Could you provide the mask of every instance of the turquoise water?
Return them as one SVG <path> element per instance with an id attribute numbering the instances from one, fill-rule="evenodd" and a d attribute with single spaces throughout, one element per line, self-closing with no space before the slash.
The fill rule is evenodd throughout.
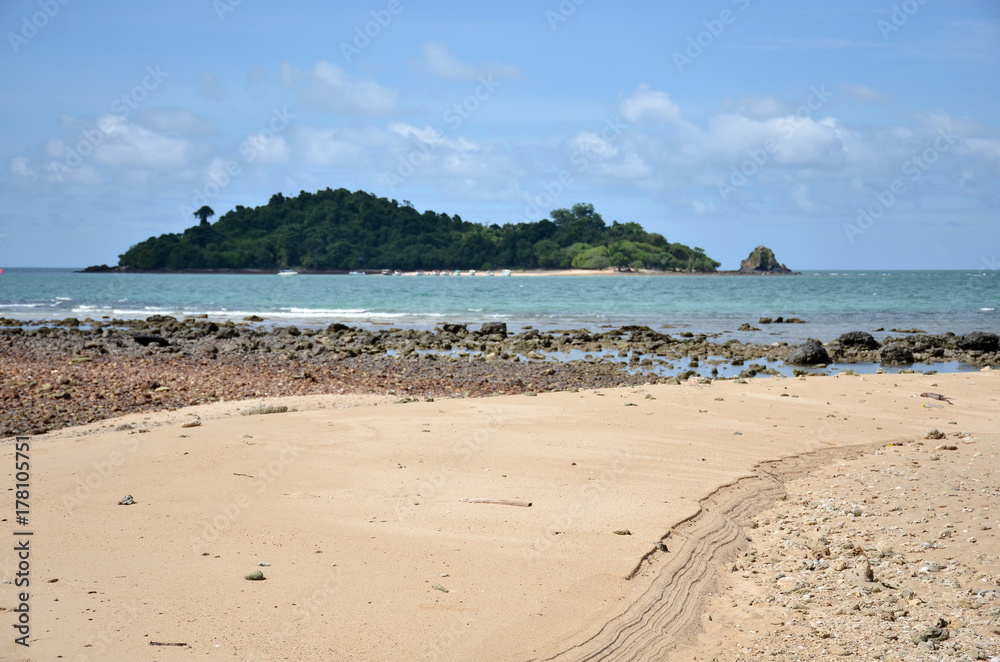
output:
<path id="1" fill-rule="evenodd" d="M 631 276 L 441 277 L 221 275 L 77 274 L 69 270 L 11 268 L 0 275 L 0 316 L 22 319 L 95 318 L 143 318 L 156 313 L 180 317 L 205 314 L 214 319 L 238 319 L 255 314 L 271 323 L 321 327 L 335 321 L 354 325 L 428 328 L 442 321 L 474 324 L 504 320 L 512 329 L 530 325 L 544 330 L 585 328 L 596 331 L 607 325 L 643 324 L 652 327 L 715 333 L 754 342 L 795 341 L 811 336 L 827 342 L 845 331 L 916 327 L 929 333 L 983 331 L 997 332 L 1000 325 L 1000 271 L 807 272 L 800 276 L 770 277 L 706 276 Z M 761 316 L 802 317 L 808 324 L 756 325 Z M 760 327 L 761 331 L 737 332 L 744 321 Z"/>

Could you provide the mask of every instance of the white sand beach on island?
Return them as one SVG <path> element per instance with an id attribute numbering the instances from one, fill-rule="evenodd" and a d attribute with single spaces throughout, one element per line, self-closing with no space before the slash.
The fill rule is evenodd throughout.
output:
<path id="1" fill-rule="evenodd" d="M 4 637 L 3 659 L 154 660 L 474 660 L 683 659 L 738 659 L 739 645 L 755 645 L 740 623 L 755 589 L 749 560 L 745 578 L 731 566 L 755 542 L 748 522 L 785 494 L 776 474 L 791 483 L 834 463 L 885 462 L 875 451 L 889 443 L 922 440 L 928 427 L 969 434 L 961 455 L 981 472 L 997 470 L 999 373 L 845 376 L 722 382 L 395 404 L 386 397 L 316 396 L 269 401 L 295 411 L 245 417 L 239 412 L 259 402 L 226 403 L 121 419 L 32 437 L 32 573 L 30 591 L 32 647 L 26 651 Z M 996 523 L 973 534 L 979 542 L 952 550 L 959 561 L 997 552 Z M 908 469 L 918 480 L 942 467 L 926 460 Z M 782 469 L 757 471 L 758 464 L 805 455 Z M 12 473 L 15 453 L 11 439 L 3 444 L 4 470 Z M 12 553 L 0 556 L 4 580 L 16 572 Z M 888 510 L 896 496 L 889 485 L 876 501 Z M 946 394 L 954 405 L 919 397 L 924 391 Z M 13 610 L 16 599 L 8 586 L 0 606 Z M 244 576 L 259 569 L 267 579 L 249 582 Z M 758 612 L 764 624 L 786 615 Z M 476 499 L 529 503 L 524 505 L 477 503 Z M 823 489 L 853 491 L 834 480 Z M 117 504 L 128 493 L 135 505 Z"/>

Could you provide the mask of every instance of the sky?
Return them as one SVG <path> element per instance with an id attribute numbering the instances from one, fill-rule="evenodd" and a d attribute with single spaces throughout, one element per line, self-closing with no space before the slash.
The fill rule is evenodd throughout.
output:
<path id="1" fill-rule="evenodd" d="M 995 0 L 906 0 L 649 2 L 585 0 L 417 3 L 410 0 L 268 3 L 257 0 L 176 0 L 169 2 L 6 0 L 0 5 L 0 201 L 0 266 L 73 267 L 117 262 L 120 254 L 141 240 L 194 225 L 193 211 L 207 203 L 219 216 L 238 206 L 265 205 L 272 195 L 346 187 L 484 224 L 535 221 L 580 202 L 592 203 L 607 223 L 635 221 L 675 242 L 698 246 L 731 270 L 760 243 L 793 269 L 1000 269 L 1000 3 Z"/>

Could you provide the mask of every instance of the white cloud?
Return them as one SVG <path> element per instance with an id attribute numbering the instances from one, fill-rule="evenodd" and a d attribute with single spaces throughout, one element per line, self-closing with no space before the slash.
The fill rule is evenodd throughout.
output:
<path id="1" fill-rule="evenodd" d="M 667 93 L 654 90 L 647 84 L 640 84 L 633 95 L 623 100 L 620 105 L 621 112 L 627 121 L 634 124 L 657 121 L 669 124 L 681 124 L 685 122 L 684 116 L 677 104 L 673 102 Z"/>
<path id="2" fill-rule="evenodd" d="M 696 215 L 702 216 L 715 214 L 718 210 L 715 204 L 710 202 L 707 203 L 701 200 L 696 199 L 691 202 L 692 209 Z"/>
<path id="3" fill-rule="evenodd" d="M 593 132 L 583 132 L 569 140 L 569 145 L 573 152 L 578 153 L 584 156 L 606 159 L 612 158 L 616 156 L 618 152 L 617 148 L 607 140 Z"/>
<path id="4" fill-rule="evenodd" d="M 399 112 L 398 104 L 399 92 L 382 86 L 370 78 L 360 78 L 349 75 L 343 69 L 332 63 L 323 61 L 317 63 L 312 71 L 297 70 L 286 63 L 281 64 L 280 75 L 281 84 L 295 92 L 301 107 L 306 110 L 335 113 L 348 116 L 377 117 L 391 116 Z"/>
<path id="5" fill-rule="evenodd" d="M 346 131 L 334 128 L 320 128 L 303 126 L 297 128 L 295 132 L 295 139 L 298 146 L 298 155 L 311 167 L 339 167 L 360 166 L 363 162 L 366 151 L 364 145 L 357 140 L 360 136 L 349 136 Z"/>
<path id="6" fill-rule="evenodd" d="M 474 80 L 481 76 L 494 76 L 500 78 L 516 77 L 520 75 L 518 68 L 512 65 L 503 65 L 496 63 L 473 65 L 462 62 L 456 56 L 449 52 L 446 43 L 426 43 L 422 45 L 423 60 L 418 64 L 419 68 L 435 76 L 451 81 Z"/>
<path id="7" fill-rule="evenodd" d="M 173 137 L 135 124 L 122 117 L 115 115 L 105 115 L 99 119 L 98 124 L 106 138 L 93 148 L 93 160 L 100 164 L 113 167 L 137 168 L 151 170 L 171 170 L 185 167 L 195 155 L 196 150 L 192 142 L 186 138 Z"/>
<path id="8" fill-rule="evenodd" d="M 17 156 L 10 159 L 10 169 L 13 176 L 18 179 L 28 182 L 34 182 L 37 178 L 37 174 L 31 165 L 27 157 L 21 156 Z"/>
<path id="9" fill-rule="evenodd" d="M 153 108 L 139 111 L 135 119 L 136 123 L 156 132 L 194 135 L 216 133 L 215 123 L 208 119 L 199 116 L 190 110 L 177 108 Z"/>
<path id="10" fill-rule="evenodd" d="M 844 84 L 837 87 L 838 91 L 859 103 L 873 105 L 884 105 L 892 102 L 894 99 L 892 95 L 879 92 L 865 85 L 854 85 Z"/>

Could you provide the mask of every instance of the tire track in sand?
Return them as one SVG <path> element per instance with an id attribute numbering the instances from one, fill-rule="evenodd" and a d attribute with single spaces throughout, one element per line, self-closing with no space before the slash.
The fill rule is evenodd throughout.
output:
<path id="1" fill-rule="evenodd" d="M 648 582 L 648 589 L 619 616 L 579 633 L 576 644 L 568 642 L 557 646 L 563 649 L 542 659 L 548 662 L 586 662 L 662 660 L 666 652 L 693 640 L 699 628 L 700 615 L 724 563 L 733 559 L 747 544 L 743 523 L 786 495 L 783 482 L 835 461 L 859 457 L 885 445 L 881 443 L 827 449 L 759 464 L 751 475 L 722 486 L 699 502 L 699 512 L 671 528 L 641 559 L 625 579 Z"/>

